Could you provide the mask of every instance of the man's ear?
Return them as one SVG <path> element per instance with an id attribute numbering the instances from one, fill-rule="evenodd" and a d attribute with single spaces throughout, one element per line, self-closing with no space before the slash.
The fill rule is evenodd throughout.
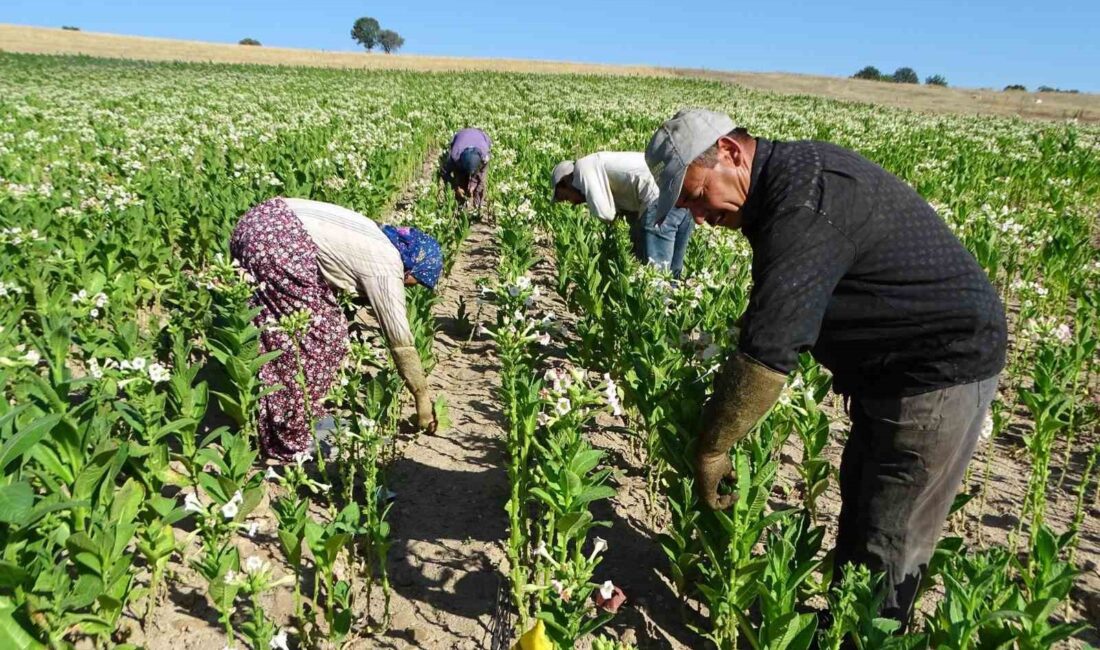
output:
<path id="1" fill-rule="evenodd" d="M 728 165 L 739 166 L 743 163 L 744 151 L 739 142 L 735 139 L 728 136 L 722 136 L 717 142 L 718 160 Z"/>

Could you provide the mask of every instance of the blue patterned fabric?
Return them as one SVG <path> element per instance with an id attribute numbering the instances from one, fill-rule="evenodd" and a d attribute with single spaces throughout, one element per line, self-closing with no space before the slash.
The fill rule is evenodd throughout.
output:
<path id="1" fill-rule="evenodd" d="M 381 229 L 399 252 L 406 272 L 411 274 L 418 282 L 434 290 L 442 272 L 443 257 L 440 245 L 433 237 L 417 229 L 409 227 L 397 227 L 389 225 L 383 225 Z"/>

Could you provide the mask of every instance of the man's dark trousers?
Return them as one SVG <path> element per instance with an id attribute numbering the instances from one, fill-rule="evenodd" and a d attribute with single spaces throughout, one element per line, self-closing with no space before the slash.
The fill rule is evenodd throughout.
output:
<path id="1" fill-rule="evenodd" d="M 850 406 L 852 429 L 842 457 L 840 472 L 841 509 L 836 547 L 834 582 L 838 581 L 845 563 L 865 564 L 874 572 L 885 572 L 886 601 L 880 614 L 907 624 L 921 577 L 932 555 L 979 438 L 987 412 L 997 389 L 998 376 L 984 380 L 905 397 L 853 397 Z"/>

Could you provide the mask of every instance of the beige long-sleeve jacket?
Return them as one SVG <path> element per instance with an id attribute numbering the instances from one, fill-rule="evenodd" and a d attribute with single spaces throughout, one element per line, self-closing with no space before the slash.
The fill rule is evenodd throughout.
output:
<path id="1" fill-rule="evenodd" d="M 364 215 L 338 205 L 305 199 L 285 198 L 285 202 L 298 218 L 318 249 L 318 262 L 323 277 L 334 287 L 367 298 L 372 307 L 390 347 L 395 349 L 415 345 L 407 317 L 404 281 L 405 272 L 399 253 L 376 223 Z"/>

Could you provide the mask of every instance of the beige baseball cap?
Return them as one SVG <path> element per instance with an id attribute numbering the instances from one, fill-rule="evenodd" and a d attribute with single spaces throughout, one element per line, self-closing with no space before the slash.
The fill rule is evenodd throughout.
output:
<path id="1" fill-rule="evenodd" d="M 645 159 L 660 191 L 657 214 L 666 214 L 674 208 L 682 188 L 687 168 L 696 158 L 716 143 L 718 139 L 737 128 L 731 118 L 726 114 L 698 108 L 683 109 L 657 129 L 645 151 Z"/>

